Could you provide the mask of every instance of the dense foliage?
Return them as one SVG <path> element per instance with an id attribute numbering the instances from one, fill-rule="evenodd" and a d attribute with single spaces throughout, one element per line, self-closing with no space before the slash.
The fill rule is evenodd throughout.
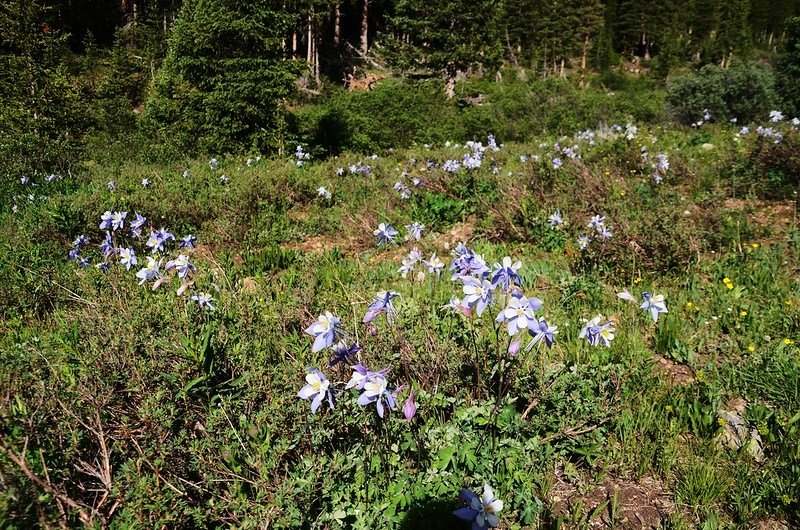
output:
<path id="1" fill-rule="evenodd" d="M 787 25 L 787 32 L 786 53 L 779 61 L 776 68 L 776 80 L 777 88 L 786 106 L 786 110 L 791 113 L 795 113 L 800 112 L 800 17 L 790 19 Z"/>
<path id="2" fill-rule="evenodd" d="M 780 99 L 775 89 L 775 80 L 771 71 L 755 63 L 746 63 L 725 69 L 712 65 L 707 65 L 696 73 L 673 78 L 669 81 L 667 99 L 668 111 L 675 120 L 687 125 L 696 123 L 705 113 L 709 113 L 715 120 L 735 120 L 746 124 L 766 115 L 772 110 L 780 107 Z"/>
<path id="3" fill-rule="evenodd" d="M 617 122 L 514 143 L 500 137 L 466 145 L 453 142 L 380 152 L 375 157 L 345 152 L 321 162 L 303 152 L 276 158 L 227 156 L 152 164 L 120 159 L 91 162 L 67 181 L 32 177 L 15 211 L 0 216 L 0 525 L 8 528 L 64 527 L 151 528 L 470 528 L 453 514 L 476 518 L 458 498 L 462 487 L 479 492 L 490 483 L 499 527 L 751 528 L 798 524 L 800 334 L 797 202 L 798 124 L 761 115 L 762 132 L 743 133 L 737 124 L 706 122 L 694 129 Z M 552 339 L 509 355 L 513 337 L 507 322 L 494 321 L 516 299 L 497 287 L 494 304 L 459 306 L 450 297 L 472 298 L 458 273 L 462 241 L 495 273 L 508 255 L 509 280 L 541 304 L 535 316 L 558 328 Z M 339 338 L 362 348 L 340 363 L 335 349 L 319 347 L 314 325 L 327 310 L 341 321 Z M 346 385 L 356 361 L 384 373 L 389 389 L 374 399 Z M 605 315 L 605 346 L 580 335 L 595 315 Z M 666 305 L 654 312 L 638 307 L 642 290 Z M 377 292 L 396 292 L 390 317 Z M 334 395 L 332 411 L 316 371 L 317 366 Z M 409 237 L 392 236 L 387 222 Z"/>
<path id="4" fill-rule="evenodd" d="M 169 52 L 157 77 L 143 117 L 145 128 L 151 130 L 158 141 L 172 143 L 186 151 L 209 150 L 222 151 L 235 150 L 242 146 L 262 149 L 281 147 L 284 117 L 283 101 L 289 94 L 299 70 L 299 64 L 284 59 L 282 39 L 292 17 L 281 11 L 280 3 L 266 0 L 252 2 L 208 0 L 198 0 L 186 3 L 173 29 L 169 44 Z"/>
<path id="5" fill-rule="evenodd" d="M 4 2 L 0 7 L 0 77 L 0 155 L 4 168 L 0 174 L 0 203 L 6 203 L 13 183 L 31 172 L 65 171 L 74 160 L 75 147 L 85 132 L 88 124 L 85 115 L 85 103 L 81 100 L 64 63 L 66 53 L 65 36 L 49 26 L 55 14 L 39 6 L 39 2 Z"/>

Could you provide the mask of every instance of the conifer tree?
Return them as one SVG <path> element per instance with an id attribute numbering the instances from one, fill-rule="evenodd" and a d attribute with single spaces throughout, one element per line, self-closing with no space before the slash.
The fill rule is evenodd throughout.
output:
<path id="1" fill-rule="evenodd" d="M 393 43 L 393 58 L 396 64 L 402 65 L 407 69 L 421 69 L 441 73 L 445 81 L 445 90 L 447 97 L 455 96 L 455 83 L 457 72 L 480 66 L 491 71 L 499 66 L 502 55 L 502 44 L 500 32 L 500 4 L 493 0 L 458 0 L 454 1 L 408 0 L 397 0 L 395 7 L 395 16 L 389 21 L 395 33 L 408 35 L 408 43 L 396 39 Z"/>
<path id="2" fill-rule="evenodd" d="M 301 62 L 285 59 L 283 42 L 294 17 L 282 10 L 282 2 L 267 0 L 189 0 L 184 5 L 173 29 L 165 62 L 157 77 L 143 117 L 145 126 L 164 141 L 191 152 L 198 150 L 220 152 L 251 147 L 262 149 L 281 147 L 284 118 L 283 99 L 291 93 L 296 77 L 302 69 Z"/>
<path id="3" fill-rule="evenodd" d="M 784 101 L 784 110 L 794 116 L 800 115 L 800 16 L 787 20 L 786 39 L 786 53 L 778 62 L 776 66 L 776 89 Z"/>
<path id="4" fill-rule="evenodd" d="M 73 160 L 82 135 L 88 125 L 85 109 L 81 106 L 76 89 L 65 67 L 67 35 L 58 31 L 54 24 L 55 11 L 47 7 L 44 2 L 33 2 L 26 0 L 8 0 L 0 4 L 0 77 L 0 154 L 4 167 L 3 173 L 18 182 L 19 175 L 29 175 L 31 171 L 60 171 Z M 12 191 L 8 183 L 0 182 L 0 195 Z"/>

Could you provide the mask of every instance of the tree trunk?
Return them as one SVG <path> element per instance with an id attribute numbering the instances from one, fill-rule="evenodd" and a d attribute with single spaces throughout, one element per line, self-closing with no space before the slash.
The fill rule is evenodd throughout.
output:
<path id="1" fill-rule="evenodd" d="M 293 30 L 292 35 L 292 46 L 291 50 L 292 54 L 292 58 L 296 57 L 297 50 L 298 46 L 297 32 Z"/>
<path id="2" fill-rule="evenodd" d="M 310 14 L 308 18 L 307 37 L 307 46 L 306 61 L 313 67 L 313 42 L 312 19 Z"/>
<path id="3" fill-rule="evenodd" d="M 367 56 L 368 50 L 368 20 L 369 0 L 363 0 L 363 4 L 361 17 L 360 36 L 360 49 L 363 55 Z"/>
<path id="4" fill-rule="evenodd" d="M 581 63 L 581 71 L 579 85 L 580 88 L 583 89 L 585 85 L 585 76 L 587 61 L 587 56 L 589 45 L 589 35 L 585 34 L 582 48 Z"/>
<path id="5" fill-rule="evenodd" d="M 321 83 L 320 67 L 319 44 L 320 39 L 319 36 L 319 28 L 315 27 L 313 34 L 313 56 L 314 72 L 314 76 L 316 87 L 320 87 Z"/>
<path id="6" fill-rule="evenodd" d="M 334 47 L 338 47 L 340 43 L 340 35 L 341 27 L 340 29 L 341 21 L 341 13 L 340 4 L 337 2 L 334 7 L 334 26 L 333 43 Z"/>
<path id="7" fill-rule="evenodd" d="M 566 77 L 565 76 L 565 60 L 562 56 L 560 63 L 560 67 L 559 76 L 562 78 Z"/>
<path id="8" fill-rule="evenodd" d="M 453 63 L 448 63 L 445 69 L 445 93 L 447 100 L 451 99 L 455 97 L 455 90 L 457 70 Z"/>

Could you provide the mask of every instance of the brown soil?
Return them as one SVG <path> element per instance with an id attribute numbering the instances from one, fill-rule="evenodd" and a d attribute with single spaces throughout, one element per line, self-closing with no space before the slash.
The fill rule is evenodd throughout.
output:
<path id="1" fill-rule="evenodd" d="M 677 363 L 658 354 L 653 354 L 653 361 L 655 362 L 654 369 L 666 375 L 668 382 L 673 385 L 684 385 L 693 382 L 695 379 L 694 373 L 691 367 Z"/>
<path id="2" fill-rule="evenodd" d="M 577 509 L 579 504 L 583 514 L 589 514 L 599 506 L 605 505 L 587 525 L 591 528 L 618 528 L 634 530 L 661 528 L 664 522 L 675 510 L 675 506 L 664 486 L 656 477 L 645 477 L 634 479 L 615 477 L 607 477 L 602 484 L 585 485 L 580 489 L 585 491 L 580 493 L 578 487 L 568 481 L 559 473 L 549 498 L 554 515 L 558 517 L 572 513 Z M 612 519 L 612 503 L 616 504 L 614 521 Z"/>

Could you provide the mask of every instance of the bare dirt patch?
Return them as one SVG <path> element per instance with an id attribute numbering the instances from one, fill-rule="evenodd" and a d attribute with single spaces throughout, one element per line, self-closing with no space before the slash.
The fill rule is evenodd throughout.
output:
<path id="1" fill-rule="evenodd" d="M 583 514 L 590 514 L 599 507 L 598 513 L 588 523 L 589 528 L 619 528 L 633 530 L 639 530 L 661 528 L 664 522 L 675 510 L 675 505 L 661 481 L 654 477 L 644 477 L 637 479 L 614 477 L 607 477 L 602 484 L 583 484 L 577 485 L 572 481 L 568 481 L 559 473 L 548 500 L 555 517 L 574 514 L 579 508 Z"/>
<path id="2" fill-rule="evenodd" d="M 757 200 L 751 201 L 729 198 L 722 203 L 725 209 L 736 211 L 743 211 L 749 209 L 754 210 L 748 216 L 748 221 L 759 227 L 770 227 L 778 231 L 781 229 L 790 228 L 794 217 L 795 204 L 792 200 L 780 201 Z"/>
<path id="3" fill-rule="evenodd" d="M 468 243 L 471 239 L 475 231 L 475 227 L 476 221 L 474 217 L 469 217 L 463 222 L 455 224 L 449 229 L 436 237 L 436 242 L 437 246 L 449 249 L 461 242 Z"/>
<path id="4" fill-rule="evenodd" d="M 677 363 L 658 354 L 654 354 L 652 358 L 655 364 L 654 369 L 659 372 L 665 374 L 669 383 L 673 385 L 683 385 L 691 383 L 695 380 L 695 374 L 691 367 Z"/>

